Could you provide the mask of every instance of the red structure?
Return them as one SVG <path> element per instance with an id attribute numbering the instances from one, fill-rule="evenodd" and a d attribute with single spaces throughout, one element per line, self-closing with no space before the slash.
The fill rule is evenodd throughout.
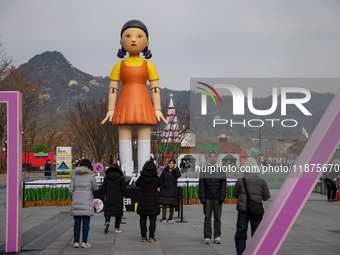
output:
<path id="1" fill-rule="evenodd" d="M 31 163 L 33 167 L 34 166 L 44 166 L 46 162 L 47 158 L 48 159 L 50 160 L 50 164 L 54 164 L 54 153 L 45 153 L 39 152 L 41 153 L 34 152 L 30 152 L 24 153 L 23 151 L 22 156 L 22 163 Z M 3 152 L 3 157 L 6 163 L 7 163 L 7 156 L 5 152 Z M 25 161 L 25 156 L 27 156 L 27 158 Z"/>

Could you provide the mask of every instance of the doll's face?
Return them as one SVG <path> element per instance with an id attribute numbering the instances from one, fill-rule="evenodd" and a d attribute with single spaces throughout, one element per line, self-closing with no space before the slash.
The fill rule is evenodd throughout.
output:
<path id="1" fill-rule="evenodd" d="M 144 50 L 149 44 L 147 37 L 144 31 L 138 28 L 129 28 L 124 31 L 122 35 L 122 39 L 121 39 L 120 43 L 128 53 L 134 54 L 138 54 Z"/>

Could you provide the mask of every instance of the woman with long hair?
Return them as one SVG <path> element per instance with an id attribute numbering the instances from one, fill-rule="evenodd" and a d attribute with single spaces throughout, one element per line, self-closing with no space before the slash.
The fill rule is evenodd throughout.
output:
<path id="1" fill-rule="evenodd" d="M 159 189 L 161 185 L 160 179 L 157 175 L 157 168 L 155 164 L 151 161 L 147 161 L 144 165 L 141 174 L 136 183 L 136 185 L 140 188 L 138 200 L 137 212 L 140 216 L 140 226 L 141 230 L 142 242 L 147 242 L 147 218 L 148 216 L 150 221 L 149 232 L 149 242 L 152 243 L 156 241 L 155 237 L 156 223 L 157 217 L 160 213 L 159 194 Z"/>
<path id="2" fill-rule="evenodd" d="M 168 163 L 168 165 L 162 172 L 160 177 L 162 184 L 161 190 L 160 193 L 160 202 L 162 205 L 162 217 L 161 222 L 173 222 L 173 215 L 175 206 L 177 203 L 177 180 L 181 175 L 179 168 L 177 167 L 175 159 L 170 159 Z M 166 214 L 167 206 L 171 207 L 170 208 L 170 214 L 168 220 L 166 218 Z"/>

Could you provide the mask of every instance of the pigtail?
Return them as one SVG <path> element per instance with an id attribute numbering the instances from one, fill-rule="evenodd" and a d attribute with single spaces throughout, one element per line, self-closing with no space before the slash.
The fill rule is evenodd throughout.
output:
<path id="1" fill-rule="evenodd" d="M 150 49 L 149 51 L 147 46 L 142 52 L 143 52 L 143 57 L 144 55 L 145 59 L 150 59 L 152 56 L 151 51 Z"/>
<path id="2" fill-rule="evenodd" d="M 125 55 L 126 57 L 126 52 L 124 48 L 122 46 L 122 48 L 118 50 L 117 56 L 120 58 L 124 58 Z"/>

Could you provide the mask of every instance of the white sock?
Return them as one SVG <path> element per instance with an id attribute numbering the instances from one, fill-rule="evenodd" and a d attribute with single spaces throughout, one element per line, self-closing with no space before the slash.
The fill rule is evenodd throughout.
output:
<path id="1" fill-rule="evenodd" d="M 139 173 L 142 169 L 145 163 L 145 162 L 150 160 L 150 139 L 146 139 L 148 140 L 138 140 L 138 171 Z"/>
<path id="2" fill-rule="evenodd" d="M 121 169 L 124 173 L 125 170 L 125 175 L 131 177 L 132 175 L 133 170 L 132 165 L 132 144 L 130 139 L 119 139 L 119 145 L 120 163 Z"/>

